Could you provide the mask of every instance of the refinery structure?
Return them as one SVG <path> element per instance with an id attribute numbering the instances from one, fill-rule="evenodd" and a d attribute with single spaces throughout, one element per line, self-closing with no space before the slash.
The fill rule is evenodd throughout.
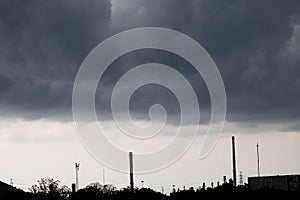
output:
<path id="1" fill-rule="evenodd" d="M 291 192 L 296 191 L 300 191 L 300 175 L 287 175 L 265 176 L 261 175 L 260 168 L 259 146 L 258 142 L 256 145 L 257 171 L 257 176 L 253 176 L 246 179 L 248 183 L 245 183 L 242 171 L 239 171 L 239 174 L 237 174 L 237 162 L 236 151 L 239 151 L 236 148 L 236 140 L 234 136 L 231 137 L 232 157 L 232 177 L 227 180 L 227 176 L 223 176 L 223 181 L 222 185 L 225 186 L 234 188 L 237 187 L 246 187 L 250 191 L 256 191 L 266 189 L 273 189 L 277 191 Z M 133 194 L 136 188 L 134 182 L 134 153 L 129 151 L 128 167 L 128 181 L 129 189 Z M 76 162 L 75 165 L 75 180 L 73 184 L 72 182 L 71 188 L 72 194 L 80 190 L 80 186 L 79 171 L 80 163 Z M 0 181 L 0 197 L 8 192 L 12 191 L 17 189 L 13 185 L 13 181 L 12 178 L 9 185 Z M 201 189 L 212 188 L 221 186 L 219 180 L 217 183 L 211 182 L 209 186 L 204 183 L 201 184 Z M 105 173 L 103 169 L 103 187 L 107 186 L 109 185 L 105 185 Z M 161 186 L 161 193 L 164 194 L 164 186 Z M 141 181 L 142 185 L 142 190 L 144 187 L 144 181 Z M 175 185 L 173 185 L 172 191 L 175 192 Z M 111 188 L 114 188 L 113 184 Z"/>

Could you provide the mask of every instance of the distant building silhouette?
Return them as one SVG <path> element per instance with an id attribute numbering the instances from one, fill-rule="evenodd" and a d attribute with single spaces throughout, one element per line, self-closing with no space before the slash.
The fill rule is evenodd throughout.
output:
<path id="1" fill-rule="evenodd" d="M 249 177 L 248 180 L 249 188 L 252 192 L 253 191 L 270 188 L 270 189 L 274 189 L 280 191 L 290 192 L 295 191 L 299 191 L 300 189 L 299 185 L 300 183 L 300 175 L 279 175 L 277 176 L 267 176 L 253 177 Z"/>

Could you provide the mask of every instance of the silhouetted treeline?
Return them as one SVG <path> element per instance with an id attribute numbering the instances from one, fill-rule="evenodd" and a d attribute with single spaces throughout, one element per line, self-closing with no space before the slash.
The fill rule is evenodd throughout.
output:
<path id="1" fill-rule="evenodd" d="M 13 200 L 17 199 L 28 200 L 199 200 L 207 197 L 232 198 L 257 198 L 266 195 L 270 198 L 285 198 L 294 197 L 294 195 L 299 196 L 300 192 L 285 192 L 277 191 L 271 188 L 264 188 L 258 191 L 250 191 L 246 185 L 235 187 L 231 184 L 227 183 L 213 188 L 193 188 L 193 187 L 186 189 L 173 189 L 169 196 L 148 188 L 137 188 L 131 191 L 129 187 L 118 190 L 111 185 L 106 185 L 104 186 L 98 183 L 93 183 L 82 189 L 73 193 L 64 187 L 59 187 L 58 182 L 57 181 L 55 187 L 50 180 L 43 180 L 41 185 L 34 185 L 35 190 L 31 190 L 31 192 L 24 192 L 20 190 L 13 191 L 7 194 L 1 199 L 6 200 Z"/>

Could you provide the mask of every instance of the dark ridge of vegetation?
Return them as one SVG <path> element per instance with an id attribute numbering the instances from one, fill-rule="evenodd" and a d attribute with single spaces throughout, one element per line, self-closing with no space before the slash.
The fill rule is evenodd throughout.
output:
<path id="1" fill-rule="evenodd" d="M 76 192 L 72 193 L 68 187 L 59 185 L 59 181 L 54 180 L 50 178 L 42 178 L 37 184 L 32 186 L 29 188 L 30 192 L 25 192 L 21 190 L 14 190 L 3 197 L 0 198 L 2 200 L 54 200 L 198 200 L 207 197 L 236 198 L 255 198 L 267 195 L 268 198 L 287 198 L 296 196 L 300 196 L 300 191 L 290 192 L 277 191 L 271 188 L 266 188 L 256 191 L 250 191 L 247 185 L 234 187 L 231 183 L 226 183 L 214 188 L 194 188 L 192 187 L 188 189 L 179 190 L 174 190 L 168 195 L 155 191 L 149 188 L 136 188 L 132 192 L 129 187 L 120 189 L 118 190 L 111 185 L 102 185 L 98 183 L 93 183 L 82 189 Z"/>

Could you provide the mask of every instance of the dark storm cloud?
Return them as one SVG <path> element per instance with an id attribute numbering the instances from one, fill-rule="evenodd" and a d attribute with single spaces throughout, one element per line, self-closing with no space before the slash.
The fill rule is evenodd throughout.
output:
<path id="1" fill-rule="evenodd" d="M 254 1 L 231 0 L 227 1 L 213 0 L 114 0 L 112 10 L 109 1 L 74 0 L 70 1 L 40 1 L 36 0 L 22 1 L 2 0 L 0 8 L 0 102 L 1 110 L 14 115 L 44 117 L 56 117 L 62 114 L 71 113 L 71 97 L 73 81 L 80 64 L 89 51 L 102 40 L 116 32 L 136 27 L 147 26 L 158 26 L 170 28 L 180 31 L 192 37 L 205 47 L 217 64 L 224 80 L 228 101 L 228 111 L 227 116 L 229 120 L 258 121 L 264 120 L 274 122 L 300 118 L 300 83 L 299 79 L 300 71 L 300 24 L 300 0 L 283 1 L 278 0 Z M 117 70 L 110 73 L 111 78 L 106 79 L 106 87 L 100 95 L 100 104 L 109 102 L 109 91 L 114 78 L 120 75 Z M 133 110 L 145 110 L 141 102 L 152 102 L 147 94 L 143 100 L 142 96 L 135 96 L 138 102 Z M 140 64 L 146 60 L 146 56 L 133 57 L 124 60 L 124 63 Z M 196 83 L 201 79 L 191 71 L 187 70 L 185 75 Z M 159 61 L 167 58 L 161 55 L 161 51 L 153 56 Z M 164 101 L 171 107 L 172 103 L 177 106 L 177 101 L 171 101 L 166 97 Z M 178 60 L 171 58 L 165 63 L 171 65 Z M 205 100 L 203 105 L 209 107 L 209 100 Z M 205 90 L 204 86 L 199 86 L 200 91 Z"/>
<path id="2" fill-rule="evenodd" d="M 0 7 L 0 104 L 2 112 L 2 116 L 9 115 L 13 115 L 25 117 L 46 117 L 59 115 L 66 112 L 70 113 L 72 87 L 75 76 L 81 62 L 91 49 L 106 37 L 108 33 L 107 31 L 110 21 L 110 15 L 111 5 L 109 1 L 103 0 L 99 1 L 85 0 L 53 0 L 49 1 L 31 0 L 26 1 L 20 0 L 0 0 Z"/>
<path id="3" fill-rule="evenodd" d="M 271 121 L 296 119 L 300 117 L 300 83 L 299 79 L 300 71 L 300 53 L 299 48 L 300 42 L 299 38 L 300 32 L 299 27 L 300 1 L 242 1 L 238 0 L 224 1 L 212 0 L 202 1 L 194 0 L 186 1 L 174 0 L 166 1 L 127 0 L 117 7 L 114 17 L 116 26 L 121 28 L 144 26 L 161 26 L 176 29 L 191 36 L 203 45 L 215 61 L 218 66 L 224 80 L 228 101 L 228 120 L 264 120 Z M 129 19 L 129 23 L 121 23 L 120 17 Z M 125 6 L 129 4 L 133 7 Z"/>

